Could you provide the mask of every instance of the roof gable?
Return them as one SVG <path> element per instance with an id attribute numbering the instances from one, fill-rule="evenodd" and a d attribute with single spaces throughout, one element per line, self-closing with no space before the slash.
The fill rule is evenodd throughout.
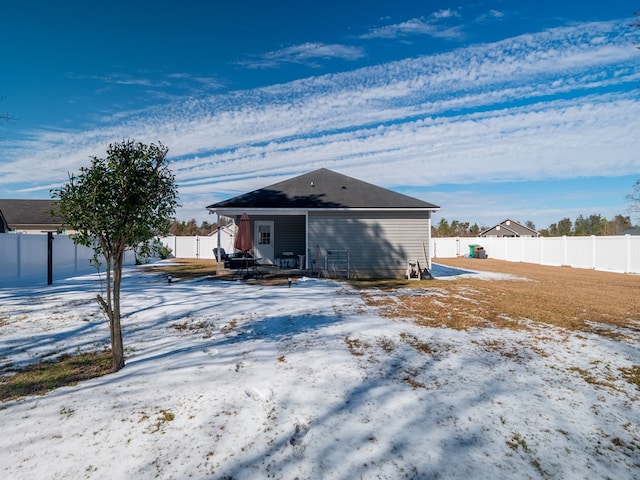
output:
<path id="1" fill-rule="evenodd" d="M 480 236 L 486 235 L 490 232 L 495 231 L 499 231 L 500 229 L 504 229 L 509 232 L 514 234 L 516 236 L 538 236 L 539 234 L 537 231 L 519 223 L 510 219 L 505 219 L 505 220 L 483 231 L 478 234 Z"/>
<path id="2" fill-rule="evenodd" d="M 208 209 L 241 208 L 259 208 L 326 209 L 334 208 L 339 209 L 361 208 L 384 209 L 388 208 L 437 210 L 439 206 L 368 183 L 327 169 L 322 168 L 221 202 L 207 206 Z"/>

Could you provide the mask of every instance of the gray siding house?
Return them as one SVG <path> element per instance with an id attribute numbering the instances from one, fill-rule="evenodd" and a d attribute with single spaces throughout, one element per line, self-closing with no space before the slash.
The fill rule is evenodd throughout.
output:
<path id="1" fill-rule="evenodd" d="M 506 219 L 498 224 L 479 233 L 479 237 L 538 237 L 539 233 L 535 230 L 509 219 Z"/>
<path id="2" fill-rule="evenodd" d="M 429 251 L 432 213 L 440 209 L 436 205 L 386 189 L 323 168 L 205 207 L 212 213 L 233 219 L 236 224 L 243 212 L 249 215 L 253 239 L 253 254 L 264 264 L 277 264 L 280 259 L 293 255 L 299 267 L 326 276 L 340 276 L 345 273 L 351 278 L 401 278 L 406 275 L 408 262 L 418 260 L 423 268 L 431 268 Z"/>

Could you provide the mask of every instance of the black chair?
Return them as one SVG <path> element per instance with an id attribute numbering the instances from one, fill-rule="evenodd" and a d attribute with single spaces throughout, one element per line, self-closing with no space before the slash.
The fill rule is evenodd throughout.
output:
<path id="1" fill-rule="evenodd" d="M 215 260 L 223 262 L 224 268 L 231 268 L 230 263 L 231 259 L 228 254 L 227 254 L 223 248 L 217 249 L 219 248 L 214 248 L 213 251 L 215 256 Z M 218 253 L 218 249 L 219 251 L 219 256 Z"/>

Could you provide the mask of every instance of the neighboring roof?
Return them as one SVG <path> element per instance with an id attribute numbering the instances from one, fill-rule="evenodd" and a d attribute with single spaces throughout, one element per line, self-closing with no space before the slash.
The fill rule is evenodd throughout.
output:
<path id="1" fill-rule="evenodd" d="M 327 169 L 323 168 L 223 201 L 205 207 L 211 209 L 255 208 L 264 209 L 272 208 L 277 209 L 287 208 L 298 209 L 325 209 L 329 208 L 346 209 L 405 209 L 438 210 L 438 206 L 412 197 L 389 190 Z"/>
<path id="2" fill-rule="evenodd" d="M 640 228 L 633 228 L 621 232 L 616 235 L 640 235 Z"/>
<path id="3" fill-rule="evenodd" d="M 489 232 L 493 230 L 499 231 L 503 229 L 515 236 L 524 236 L 529 235 L 534 236 L 538 236 L 539 234 L 537 231 L 519 223 L 510 219 L 505 219 L 505 220 L 497 224 L 490 228 L 484 230 L 479 233 L 478 236 L 484 236 Z M 500 229 L 496 228 L 500 226 Z"/>
<path id="4" fill-rule="evenodd" d="M 218 233 L 218 229 L 222 233 L 226 233 L 226 234 L 231 236 L 235 235 L 236 229 L 237 231 L 237 226 L 233 223 L 229 223 L 229 224 L 221 226 L 220 228 L 217 228 L 210 233 L 209 232 L 209 236 L 216 236 Z"/>
<path id="5" fill-rule="evenodd" d="M 51 210 L 57 208 L 58 201 L 54 200 L 6 200 L 0 199 L 0 216 L 4 217 L 6 223 L 10 229 L 23 229 L 32 226 L 39 227 L 48 226 L 54 229 L 63 224 L 62 218 L 58 215 L 51 215 Z"/>

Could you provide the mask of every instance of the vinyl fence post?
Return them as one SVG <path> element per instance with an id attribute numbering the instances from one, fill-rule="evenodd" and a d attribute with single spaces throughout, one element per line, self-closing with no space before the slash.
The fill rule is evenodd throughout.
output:
<path id="1" fill-rule="evenodd" d="M 626 269 L 625 273 L 630 273 L 632 272 L 631 265 L 631 235 L 629 234 L 625 234 L 626 240 L 627 251 L 626 252 Z"/>
<path id="2" fill-rule="evenodd" d="M 18 279 L 22 278 L 22 261 L 21 252 L 22 234 L 17 234 L 16 252 L 17 266 L 17 275 Z"/>

